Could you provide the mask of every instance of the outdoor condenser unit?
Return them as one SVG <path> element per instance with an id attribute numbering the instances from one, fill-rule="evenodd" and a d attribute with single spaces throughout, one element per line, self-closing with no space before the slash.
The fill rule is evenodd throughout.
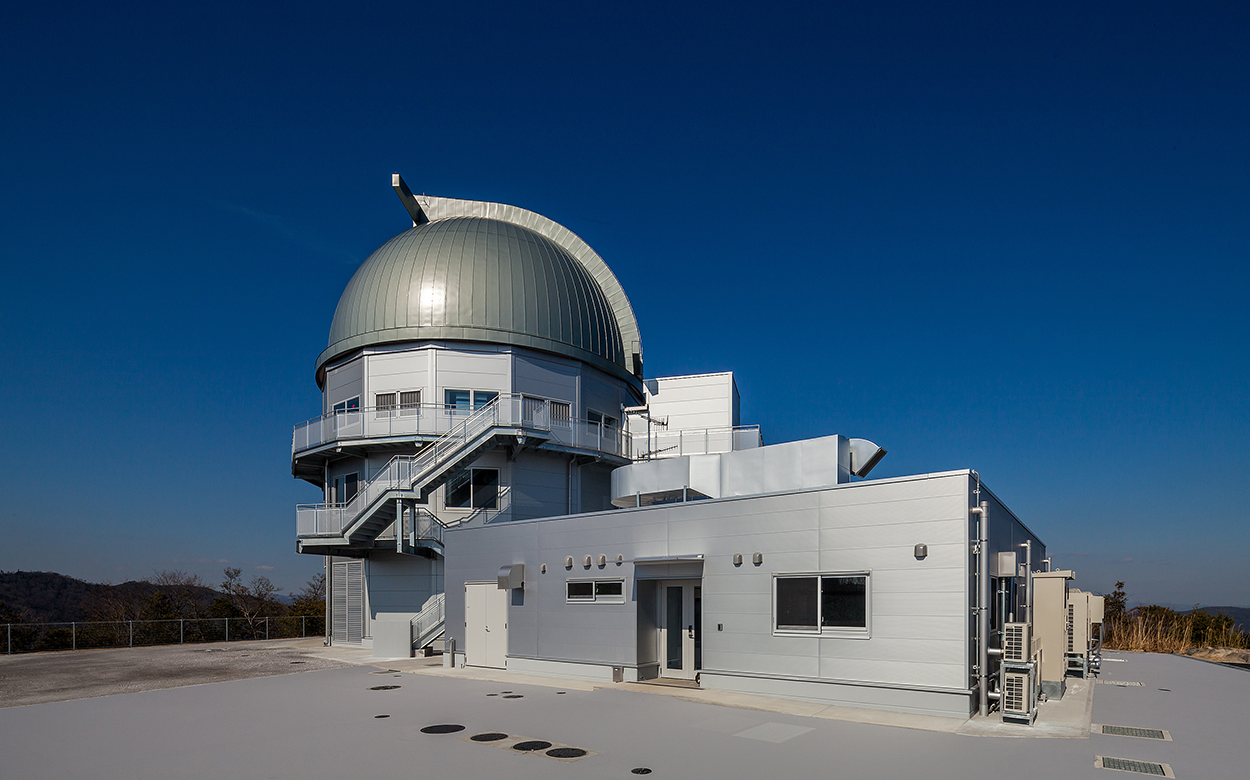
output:
<path id="1" fill-rule="evenodd" d="M 1022 722 L 1032 725 L 1036 712 L 1036 702 L 1035 670 L 1031 664 L 1016 669 L 1004 669 L 1002 683 L 1001 709 L 1003 720 Z"/>
<path id="2" fill-rule="evenodd" d="M 1023 663 L 1030 661 L 1030 632 L 1028 623 L 1006 623 L 1004 627 L 1003 640 L 1003 661 Z"/>

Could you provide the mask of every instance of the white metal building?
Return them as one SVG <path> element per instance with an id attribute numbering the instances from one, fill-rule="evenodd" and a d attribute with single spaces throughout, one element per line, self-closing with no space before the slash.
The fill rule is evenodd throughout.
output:
<path id="1" fill-rule="evenodd" d="M 706 687 L 922 713 L 965 716 L 975 707 L 989 634 L 1025 611 L 1014 570 L 991 582 L 983 561 L 1027 543 L 1035 561 L 1045 557 L 1043 544 L 968 470 L 876 480 L 861 480 L 886 452 L 866 440 L 832 436 L 765 446 L 757 426 L 742 426 L 738 392 L 731 372 L 644 380 L 641 338 L 628 298 L 603 259 L 569 230 L 531 211 L 496 204 L 413 195 L 396 174 L 393 183 L 414 224 L 373 253 L 346 286 L 315 373 L 323 394 L 323 413 L 294 429 L 292 473 L 324 489 L 324 502 L 297 507 L 298 550 L 328 557 L 332 642 L 372 646 L 379 657 L 404 656 L 446 634 L 447 663 L 604 680 L 685 679 Z M 988 512 L 987 537 L 978 543 L 982 502 Z"/>

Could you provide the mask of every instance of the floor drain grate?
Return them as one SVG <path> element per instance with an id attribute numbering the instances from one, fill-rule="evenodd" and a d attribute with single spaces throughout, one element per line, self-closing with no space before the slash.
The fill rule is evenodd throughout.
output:
<path id="1" fill-rule="evenodd" d="M 553 748 L 546 751 L 546 755 L 553 758 L 562 758 L 566 759 L 573 758 L 580 758 L 587 755 L 587 751 L 579 748 L 567 747 L 561 748 Z"/>
<path id="2" fill-rule="evenodd" d="M 631 774 L 644 775 L 652 773 L 652 769 L 645 767 L 638 767 L 631 770 Z"/>
<path id="3" fill-rule="evenodd" d="M 403 687 L 399 685 L 381 685 L 379 686 L 374 686 L 369 688 L 369 690 L 374 691 L 383 691 L 397 689 Z"/>
<path id="4" fill-rule="evenodd" d="M 523 698 L 523 695 L 517 694 L 509 694 L 504 696 L 501 698 L 510 699 L 516 699 Z"/>
<path id="5" fill-rule="evenodd" d="M 1169 735 L 1164 730 L 1110 725 L 1101 725 L 1101 733 L 1107 735 L 1112 735 L 1132 737 L 1162 740 L 1169 740 Z"/>
<path id="6" fill-rule="evenodd" d="M 511 747 L 514 750 L 525 752 L 529 752 L 541 750 L 545 750 L 552 747 L 552 743 L 540 740 L 528 740 L 517 743 Z"/>
<path id="7" fill-rule="evenodd" d="M 419 730 L 423 733 L 428 734 L 445 734 L 458 732 L 465 729 L 464 725 L 454 724 L 438 724 L 425 727 Z"/>
<path id="8" fill-rule="evenodd" d="M 482 733 L 471 736 L 470 739 L 475 742 L 492 742 L 507 739 L 508 735 L 503 733 L 495 732 L 489 732 L 485 733 Z"/>
<path id="9" fill-rule="evenodd" d="M 392 717 L 388 714 L 380 714 L 373 717 L 376 719 L 386 719 Z"/>
<path id="10" fill-rule="evenodd" d="M 1175 778 L 1169 765 L 1157 763 L 1110 757 L 1098 756 L 1095 761 L 1095 766 L 1106 769 L 1144 774 L 1161 777 Z"/>
<path id="11" fill-rule="evenodd" d="M 1112 685 L 1120 687 L 1143 687 L 1143 683 L 1134 681 L 1122 681 L 1097 679 L 1097 683 L 1107 685 Z"/>

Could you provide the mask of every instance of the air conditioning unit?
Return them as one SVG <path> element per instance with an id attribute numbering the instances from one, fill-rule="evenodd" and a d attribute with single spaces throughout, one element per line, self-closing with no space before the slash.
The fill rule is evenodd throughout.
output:
<path id="1" fill-rule="evenodd" d="M 1031 660 L 1030 653 L 1030 627 L 1028 623 L 1005 623 L 1003 637 L 1003 660 L 1013 662 L 1027 662 Z"/>
<path id="2" fill-rule="evenodd" d="M 1029 711 L 1031 675 L 1027 672 L 1006 672 L 1004 676 L 1004 681 L 1002 701 L 1002 710 L 1005 715 L 1027 715 Z"/>

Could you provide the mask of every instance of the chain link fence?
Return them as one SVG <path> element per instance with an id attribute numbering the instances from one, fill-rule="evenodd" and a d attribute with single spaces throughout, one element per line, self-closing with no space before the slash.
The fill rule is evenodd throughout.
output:
<path id="1" fill-rule="evenodd" d="M 46 623 L 4 623 L 4 634 L 0 637 L 6 644 L 6 654 L 48 651 L 164 645 L 232 641 L 298 638 L 325 635 L 325 617 L 318 615 L 245 618 L 217 618 Z"/>

